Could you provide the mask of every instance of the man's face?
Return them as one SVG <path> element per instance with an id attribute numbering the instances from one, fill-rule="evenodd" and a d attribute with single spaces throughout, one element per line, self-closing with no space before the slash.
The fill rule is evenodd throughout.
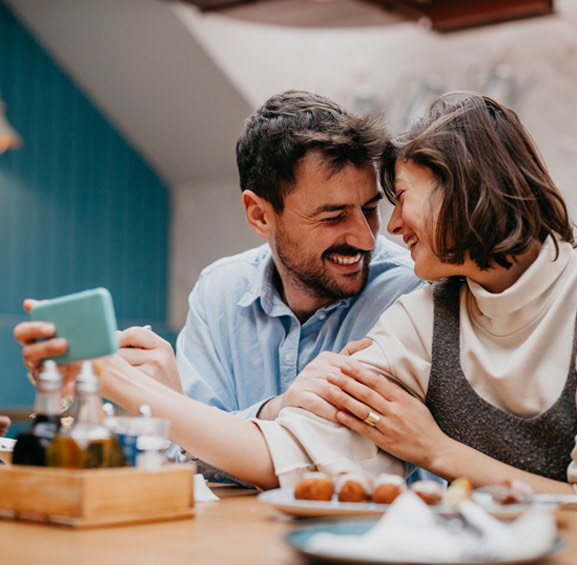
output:
<path id="1" fill-rule="evenodd" d="M 301 162 L 297 170 L 297 185 L 293 192 L 285 197 L 285 208 L 275 219 L 273 234 L 269 239 L 287 302 L 295 310 L 311 311 L 336 300 L 356 295 L 362 291 L 367 281 L 370 260 L 380 226 L 378 204 L 382 197 L 374 169 L 359 169 L 350 164 L 331 176 L 317 154 L 309 152 Z"/>

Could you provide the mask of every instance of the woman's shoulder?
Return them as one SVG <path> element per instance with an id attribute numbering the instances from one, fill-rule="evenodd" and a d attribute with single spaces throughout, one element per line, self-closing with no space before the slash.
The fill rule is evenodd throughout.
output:
<path id="1" fill-rule="evenodd" d="M 381 315 L 375 327 L 371 333 L 385 330 L 389 330 L 394 333 L 402 333 L 415 331 L 419 334 L 424 331 L 427 335 L 429 332 L 428 327 L 432 328 L 434 310 L 433 287 L 432 283 L 426 283 L 419 288 L 401 296 L 386 310 Z"/>

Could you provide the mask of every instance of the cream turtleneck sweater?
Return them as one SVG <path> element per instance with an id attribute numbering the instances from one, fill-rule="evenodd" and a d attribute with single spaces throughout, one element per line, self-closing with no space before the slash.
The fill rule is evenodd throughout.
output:
<path id="1" fill-rule="evenodd" d="M 494 295 L 470 280 L 462 288 L 460 302 L 460 336 L 462 369 L 473 389 L 487 402 L 522 417 L 533 417 L 548 409 L 560 394 L 566 381 L 571 355 L 577 308 L 577 253 L 570 244 L 560 242 L 557 260 L 553 239 L 548 238 L 544 243 L 536 260 L 510 288 Z M 302 468 L 319 468 L 328 472 L 340 472 L 360 468 L 373 474 L 377 472 L 403 472 L 398 460 L 377 453 L 372 443 L 356 433 L 321 419 L 303 410 L 290 408 L 282 411 L 276 422 L 256 421 L 267 440 L 282 487 L 292 485 Z M 355 355 L 356 359 L 396 381 L 421 400 L 425 400 L 430 375 L 434 312 L 431 285 L 426 286 L 400 298 L 383 314 L 369 335 L 374 340 L 371 346 Z M 577 483 L 577 465 L 574 460 L 567 471 L 570 482 Z M 577 460 L 577 449 L 572 456 Z"/>

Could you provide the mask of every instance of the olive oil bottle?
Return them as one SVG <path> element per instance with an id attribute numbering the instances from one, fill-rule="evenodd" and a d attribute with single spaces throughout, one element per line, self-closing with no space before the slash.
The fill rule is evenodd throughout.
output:
<path id="1" fill-rule="evenodd" d="M 18 434 L 14 448 L 12 460 L 13 464 L 45 466 L 47 449 L 61 429 L 61 405 L 62 377 L 55 362 L 51 360 L 44 361 L 43 367 L 37 379 L 36 394 L 34 406 L 34 420 L 30 428 Z"/>
<path id="2" fill-rule="evenodd" d="M 48 466 L 80 469 L 85 468 L 118 467 L 126 465 L 122 450 L 122 446 L 116 436 L 107 429 L 104 424 L 104 416 L 98 378 L 94 372 L 90 362 L 84 362 L 75 382 L 75 399 L 74 422 L 70 430 L 61 430 L 54 438 L 47 451 L 47 462 Z"/>

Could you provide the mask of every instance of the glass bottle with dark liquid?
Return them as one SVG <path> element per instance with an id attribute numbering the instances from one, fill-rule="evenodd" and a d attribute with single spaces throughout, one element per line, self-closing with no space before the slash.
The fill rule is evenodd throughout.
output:
<path id="1" fill-rule="evenodd" d="M 73 468 L 77 469 L 88 468 L 115 467 L 126 465 L 121 445 L 117 437 L 104 426 L 102 403 L 98 378 L 93 371 L 90 362 L 84 362 L 75 382 L 75 401 L 74 422 L 70 430 L 61 430 L 54 438 L 47 451 L 47 465 L 55 467 Z"/>
<path id="2" fill-rule="evenodd" d="M 35 415 L 34 420 L 30 428 L 18 434 L 14 448 L 12 459 L 13 464 L 46 466 L 46 452 L 53 439 L 61 429 L 61 403 L 62 377 L 55 362 L 51 360 L 46 360 L 37 380 L 36 393 L 34 408 Z"/>

